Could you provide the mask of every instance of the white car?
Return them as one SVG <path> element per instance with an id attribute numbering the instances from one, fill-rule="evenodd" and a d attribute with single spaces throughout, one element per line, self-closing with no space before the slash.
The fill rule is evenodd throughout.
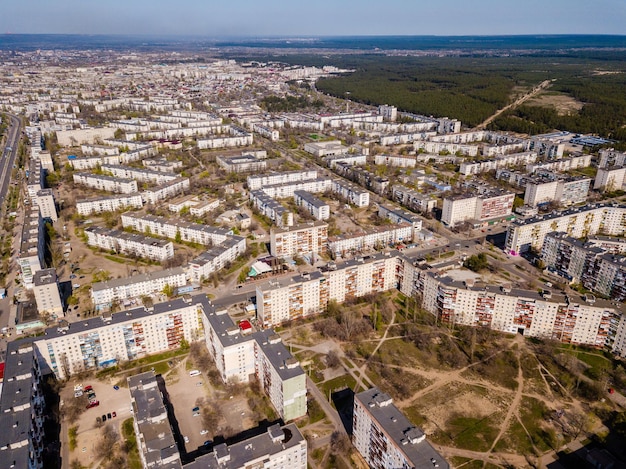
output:
<path id="1" fill-rule="evenodd" d="M 184 437 L 184 442 L 187 443 L 189 443 L 189 439 L 188 436 L 184 436 L 183 439 Z"/>
<path id="2" fill-rule="evenodd" d="M 208 430 L 204 429 L 200 431 L 200 435 L 204 435 L 208 433 Z"/>

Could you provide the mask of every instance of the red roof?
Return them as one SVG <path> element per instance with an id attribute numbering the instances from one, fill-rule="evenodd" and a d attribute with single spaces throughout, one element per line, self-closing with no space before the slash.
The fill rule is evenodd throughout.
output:
<path id="1" fill-rule="evenodd" d="M 252 326 L 248 320 L 243 320 L 239 322 L 239 328 L 243 331 L 247 330 L 252 329 Z"/>
<path id="2" fill-rule="evenodd" d="M 0 365 L 0 379 L 3 379 L 4 375 L 5 366 L 5 362 L 1 362 Z"/>

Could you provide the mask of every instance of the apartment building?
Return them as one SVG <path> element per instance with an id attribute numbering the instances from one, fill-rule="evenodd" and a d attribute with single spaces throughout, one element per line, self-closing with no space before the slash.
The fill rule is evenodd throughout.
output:
<path id="1" fill-rule="evenodd" d="M 592 154 L 585 154 L 583 155 L 576 155 L 560 159 L 526 165 L 526 173 L 532 174 L 540 170 L 558 171 L 565 172 L 575 169 L 587 167 L 591 166 L 592 162 Z"/>
<path id="2" fill-rule="evenodd" d="M 153 204 L 153 205 L 169 198 L 174 197 L 183 193 L 190 188 L 190 182 L 189 178 L 176 178 L 158 186 L 144 190 L 141 194 L 145 203 Z"/>
<path id="3" fill-rule="evenodd" d="M 389 166 L 405 168 L 411 168 L 416 166 L 417 162 L 415 156 L 389 155 L 378 154 L 374 156 L 374 161 L 376 165 Z"/>
<path id="4" fill-rule="evenodd" d="M 269 139 L 271 141 L 278 141 L 280 138 L 280 132 L 276 129 L 263 125 L 256 123 L 252 125 L 253 131 L 264 137 Z"/>
<path id="5" fill-rule="evenodd" d="M 179 451 L 173 434 L 166 407 L 153 370 L 136 375 L 127 378 L 128 387 L 130 392 L 133 418 L 133 426 L 140 456 L 143 467 L 166 467 L 170 469 L 178 469 L 183 467 Z"/>
<path id="6" fill-rule="evenodd" d="M 318 178 L 318 172 L 315 170 L 308 170 L 304 171 L 275 172 L 263 175 L 252 175 L 247 177 L 247 185 L 249 190 L 256 190 L 264 188 L 266 186 L 272 186 L 282 184 L 286 184 L 308 180 L 313 180 Z"/>
<path id="7" fill-rule="evenodd" d="M 361 233 L 340 235 L 328 238 L 328 250 L 330 254 L 336 257 L 342 257 L 375 249 L 398 243 L 411 243 L 413 240 L 413 226 L 408 223 L 400 223 L 400 224 L 376 227 L 370 229 Z"/>
<path id="8" fill-rule="evenodd" d="M 141 307 L 73 323 L 61 322 L 58 327 L 47 329 L 45 336 L 37 344 L 40 355 L 51 372 L 62 379 L 81 371 L 102 368 L 167 350 L 179 349 L 182 339 L 190 342 L 204 335 L 202 316 L 207 301 L 205 295 L 199 295 L 192 298 L 177 299 L 164 303 L 159 303 L 148 309 Z"/>
<path id="9" fill-rule="evenodd" d="M 459 171 L 461 175 L 474 175 L 510 166 L 515 166 L 523 164 L 530 164 L 536 162 L 538 155 L 536 152 L 523 152 L 499 156 L 493 159 L 474 162 L 469 161 L 461 163 Z"/>
<path id="10" fill-rule="evenodd" d="M 294 191 L 294 200 L 297 206 L 302 207 L 317 220 L 326 220 L 330 218 L 330 206 L 325 202 L 306 191 Z"/>
<path id="11" fill-rule="evenodd" d="M 266 216 L 279 227 L 287 227 L 292 226 L 294 222 L 293 213 L 284 208 L 280 203 L 267 194 L 262 190 L 249 190 L 249 196 L 252 203 L 262 215 Z"/>
<path id="12" fill-rule="evenodd" d="M 315 178 L 317 179 L 312 179 L 265 186 L 261 189 L 264 193 L 273 198 L 293 198 L 296 191 L 304 191 L 312 193 L 322 193 L 330 189 L 331 185 L 331 180 L 326 178 Z"/>
<path id="13" fill-rule="evenodd" d="M 228 172 L 238 173 L 249 172 L 257 172 L 264 171 L 267 167 L 267 162 L 265 159 L 259 158 L 253 155 L 243 154 L 244 155 L 230 157 L 224 156 L 220 156 L 216 157 L 217 164 Z"/>
<path id="14" fill-rule="evenodd" d="M 147 169 L 142 169 L 120 165 L 102 165 L 101 170 L 121 179 L 134 179 L 140 182 L 161 185 L 179 178 L 176 174 L 170 173 L 166 173 L 159 171 L 155 171 Z"/>
<path id="15" fill-rule="evenodd" d="M 333 140 L 334 141 L 316 142 L 306 143 L 303 150 L 317 157 L 325 157 L 339 155 L 343 155 L 349 152 L 349 148 L 345 146 L 339 141 Z"/>
<path id="16" fill-rule="evenodd" d="M 130 233 L 122 231 L 109 229 L 97 226 L 91 226 L 84 229 L 87 239 L 87 245 L 105 250 L 112 251 L 126 255 L 141 257 L 157 261 L 163 261 L 172 258 L 174 254 L 173 242 L 150 237 L 135 233 Z"/>
<path id="17" fill-rule="evenodd" d="M 509 333 L 519 333 L 525 336 L 536 337 L 548 337 L 562 342 L 600 347 L 611 347 L 615 331 L 615 326 L 624 320 L 622 306 L 599 300 L 594 303 L 588 298 L 582 298 L 557 294 L 548 291 L 540 292 L 495 287 L 490 285 L 467 285 L 429 270 L 418 273 L 418 290 L 422 295 L 422 307 L 435 315 L 443 324 L 458 324 L 487 327 Z"/>
<path id="18" fill-rule="evenodd" d="M 215 136 L 210 138 L 198 139 L 196 141 L 198 149 L 205 149 L 222 148 L 253 145 L 253 134 L 246 131 L 238 127 L 232 126 L 227 127 L 228 136 Z"/>
<path id="19" fill-rule="evenodd" d="M 73 182 L 91 188 L 104 191 L 127 194 L 133 194 L 138 192 L 138 188 L 137 181 L 133 179 L 123 178 L 119 178 L 111 176 L 78 172 L 73 174 Z"/>
<path id="20" fill-rule="evenodd" d="M 120 164 L 120 155 L 110 155 L 77 157 L 76 155 L 68 155 L 68 162 L 72 167 L 75 170 L 83 171 L 97 168 L 103 164 L 110 165 L 116 165 Z"/>
<path id="21" fill-rule="evenodd" d="M 505 250 L 509 253 L 515 255 L 519 253 L 528 251 L 531 247 L 538 250 L 542 248 L 546 234 L 553 232 L 564 232 L 575 238 L 580 238 L 601 233 L 608 235 L 618 236 L 624 234 L 626 227 L 626 206 L 602 204 L 594 204 L 559 212 L 555 212 L 522 220 L 516 220 L 508 227 L 505 245 Z"/>
<path id="22" fill-rule="evenodd" d="M 378 254 L 347 261 L 339 264 L 331 263 L 322 270 L 278 280 L 272 280 L 258 284 L 256 289 L 257 305 L 257 316 L 264 326 L 269 327 L 293 320 L 321 313 L 326 309 L 329 300 L 335 300 L 340 303 L 350 299 L 395 288 L 398 284 L 397 269 L 397 257 L 385 254 Z"/>
<path id="23" fill-rule="evenodd" d="M 278 423 L 269 427 L 265 433 L 252 437 L 231 445 L 224 443 L 215 446 L 212 452 L 199 457 L 194 461 L 183 466 L 187 469 L 243 469 L 250 468 L 295 469 L 307 469 L 307 445 L 306 441 L 295 424 L 289 424 L 281 427 Z"/>
<path id="24" fill-rule="evenodd" d="M 177 198 L 171 201 L 168 205 L 169 210 L 178 213 L 182 211 L 183 209 L 188 208 L 191 215 L 200 217 L 218 208 L 220 203 L 220 199 L 201 199 L 197 196 L 190 195 Z"/>
<path id="25" fill-rule="evenodd" d="M 314 254 L 321 254 L 326 247 L 328 236 L 328 225 L 320 221 L 317 221 L 280 229 L 272 229 L 270 235 L 270 254 L 277 257 L 282 258 Z"/>
<path id="26" fill-rule="evenodd" d="M 351 154 L 349 153 L 344 155 L 339 155 L 329 156 L 324 159 L 326 163 L 329 168 L 334 169 L 337 164 L 342 163 L 350 165 L 367 165 L 367 156 L 364 154 Z"/>
<path id="27" fill-rule="evenodd" d="M 393 206 L 386 204 L 378 204 L 378 216 L 382 219 L 386 219 L 395 224 L 408 223 L 411 225 L 413 230 L 412 239 L 416 239 L 420 230 L 421 232 L 423 222 L 421 218 L 414 214 Z"/>
<path id="28" fill-rule="evenodd" d="M 164 157 L 160 157 L 158 158 L 154 158 L 146 159 L 142 160 L 142 164 L 146 167 L 152 170 L 157 171 L 168 173 L 174 173 L 183 167 L 183 161 L 177 160 L 171 161 Z"/>
<path id="29" fill-rule="evenodd" d="M 42 218 L 47 219 L 53 222 L 56 222 L 58 218 L 54 195 L 52 189 L 46 188 L 48 189 L 42 189 L 36 193 L 33 203 L 37 205 L 39 208 Z"/>
<path id="30" fill-rule="evenodd" d="M 416 211 L 423 213 L 431 213 L 436 207 L 437 203 L 437 199 L 428 194 L 421 193 L 402 185 L 394 185 L 391 189 L 391 194 L 393 200 L 410 209 Z"/>
<path id="31" fill-rule="evenodd" d="M 626 186 L 626 166 L 609 166 L 602 168 L 598 168 L 593 188 L 603 192 L 607 191 L 610 192 L 619 190 L 623 190 Z"/>
<path id="32" fill-rule="evenodd" d="M 345 163 L 337 163 L 334 168 L 334 171 L 338 174 L 380 195 L 385 193 L 389 184 L 389 179 L 377 175 L 362 168 L 353 166 Z"/>
<path id="33" fill-rule="evenodd" d="M 20 274 L 23 285 L 28 289 L 33 288 L 33 281 L 35 273 L 45 267 L 44 259 L 45 251 L 45 232 L 43 220 L 37 207 L 30 206 L 25 209 L 25 213 L 20 242 L 20 246 L 17 259 L 17 263 L 20 269 Z"/>
<path id="34" fill-rule="evenodd" d="M 599 157 L 598 168 L 620 167 L 626 165 L 626 152 L 619 152 L 611 148 L 609 149 L 601 149 L 599 152 Z"/>
<path id="35" fill-rule="evenodd" d="M 240 382 L 249 382 L 250 376 L 255 375 L 278 413 L 286 421 L 306 415 L 306 378 L 305 373 L 278 336 L 270 329 L 245 335 L 238 326 L 234 324 L 226 310 L 209 305 L 205 307 L 203 316 L 206 346 L 214 361 L 223 381 L 236 380 Z"/>
<path id="36" fill-rule="evenodd" d="M 273 279 L 256 285 L 257 317 L 264 327 L 271 327 L 292 320 L 298 319 L 317 314 L 325 310 L 328 302 L 328 292 L 325 278 L 320 272 L 316 271 L 285 279 L 277 280 Z"/>
<path id="37" fill-rule="evenodd" d="M 218 245 L 226 241 L 228 237 L 232 235 L 232 230 L 227 230 L 223 228 L 204 225 L 152 215 L 135 213 L 125 213 L 121 215 L 122 226 L 126 228 L 130 228 L 140 233 L 151 234 L 171 239 L 175 239 L 179 236 L 181 241 L 196 243 L 207 246 Z"/>
<path id="38" fill-rule="evenodd" d="M 483 193 L 479 195 L 475 195 L 468 193 L 444 198 L 441 221 L 448 226 L 453 227 L 460 223 L 467 221 L 475 223 L 501 218 L 511 215 L 515 194 L 495 190 Z"/>
<path id="39" fill-rule="evenodd" d="M 33 291 L 38 311 L 40 315 L 48 314 L 59 317 L 64 316 L 64 308 L 60 293 L 56 271 L 52 268 L 50 269 L 43 269 L 36 272 L 33 278 Z"/>
<path id="40" fill-rule="evenodd" d="M 338 179 L 332 179 L 330 188 L 331 192 L 349 203 L 354 205 L 360 208 L 369 206 L 370 196 L 369 192 L 363 189 L 357 185 L 349 182 Z"/>
<path id="41" fill-rule="evenodd" d="M 410 468 L 429 468 L 433 467 L 446 468 L 451 467 L 426 439 L 425 435 L 422 430 L 412 424 L 400 410 L 394 405 L 391 397 L 375 387 L 354 395 L 353 425 L 352 442 L 369 467 L 383 469 Z"/>
<path id="42" fill-rule="evenodd" d="M 112 279 L 107 281 L 94 283 L 92 286 L 91 295 L 92 301 L 98 310 L 104 309 L 110 307 L 114 301 L 119 301 L 151 295 L 158 292 L 162 292 L 166 285 L 172 287 L 182 287 L 187 284 L 185 272 L 182 268 L 174 268 L 143 274 L 137 275 L 127 278 Z"/>
<path id="43" fill-rule="evenodd" d="M 44 176 L 42 167 L 40 161 L 30 159 L 27 174 L 26 187 L 29 198 L 33 199 L 36 198 L 36 194 L 44 188 Z"/>
<path id="44" fill-rule="evenodd" d="M 188 277 L 195 282 L 201 282 L 209 277 L 212 273 L 220 270 L 228 264 L 233 262 L 246 251 L 246 239 L 239 236 L 232 235 L 219 245 L 215 246 L 204 252 L 189 262 L 187 267 Z"/>
<path id="45" fill-rule="evenodd" d="M 44 468 L 44 421 L 48 412 L 45 406 L 42 372 L 36 354 L 36 348 L 32 339 L 8 342 L 7 347 L 4 372 L 4 378 L 0 398 L 0 407 L 3 411 L 0 415 L 0 426 L 3 430 L 0 434 L 0 457 L 4 462 L 5 467 L 40 469 Z"/>
<path id="46" fill-rule="evenodd" d="M 83 216 L 87 216 L 104 212 L 109 212 L 131 208 L 139 209 L 143 207 L 143 200 L 141 194 L 135 194 L 101 197 L 93 198 L 77 201 L 76 205 L 77 213 Z"/>

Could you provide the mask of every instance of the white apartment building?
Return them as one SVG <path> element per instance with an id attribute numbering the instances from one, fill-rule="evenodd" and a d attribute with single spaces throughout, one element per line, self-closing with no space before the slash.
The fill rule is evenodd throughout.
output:
<path id="1" fill-rule="evenodd" d="M 394 185 L 391 190 L 392 198 L 397 202 L 410 209 L 424 213 L 431 212 L 436 208 L 437 199 L 428 194 L 423 194 L 402 185 Z"/>
<path id="2" fill-rule="evenodd" d="M 281 229 L 272 229 L 270 235 L 270 254 L 280 258 L 285 258 L 300 255 L 320 254 L 326 247 L 328 236 L 328 225 L 320 221 L 316 221 Z"/>
<path id="3" fill-rule="evenodd" d="M 374 161 L 376 165 L 399 167 L 405 168 L 410 167 L 415 167 L 417 162 L 415 156 L 388 155 L 377 154 L 374 158 Z"/>
<path id="4" fill-rule="evenodd" d="M 187 267 L 188 275 L 191 281 L 200 282 L 209 277 L 212 273 L 220 270 L 228 264 L 233 262 L 246 251 L 246 239 L 242 237 L 233 235 L 229 237 L 222 243 L 204 252 L 189 262 Z"/>
<path id="5" fill-rule="evenodd" d="M 559 171 L 564 172 L 574 169 L 582 168 L 591 166 L 592 162 L 592 154 L 585 154 L 583 155 L 571 156 L 567 158 L 531 164 L 526 165 L 526 172 L 531 174 L 539 170 Z"/>
<path id="6" fill-rule="evenodd" d="M 349 148 L 345 146 L 338 140 L 331 141 L 317 142 L 306 143 L 303 150 L 317 157 L 326 157 L 330 156 L 343 155 L 348 153 Z"/>
<path id="7" fill-rule="evenodd" d="M 74 170 L 78 170 L 82 171 L 96 168 L 104 164 L 107 165 L 116 165 L 120 163 L 120 156 L 118 155 L 89 156 L 83 157 L 77 157 L 74 155 L 68 155 L 68 162 Z M 118 150 L 114 146 L 113 149 Z"/>
<path id="8" fill-rule="evenodd" d="M 346 154 L 344 155 L 339 155 L 329 156 L 324 159 L 326 163 L 332 170 L 339 163 L 343 163 L 351 165 L 367 165 L 367 156 L 364 154 Z"/>
<path id="9" fill-rule="evenodd" d="M 524 199 L 524 204 L 533 207 L 551 202 L 556 201 L 564 206 L 586 202 L 591 182 L 591 178 L 582 178 L 555 179 L 549 180 L 534 178 L 529 179 L 526 184 Z"/>
<path id="10" fill-rule="evenodd" d="M 289 211 L 278 202 L 268 195 L 262 190 L 249 190 L 249 196 L 252 203 L 259 211 L 262 215 L 266 216 L 279 227 L 288 227 L 293 225 L 294 221 L 293 213 Z"/>
<path id="11" fill-rule="evenodd" d="M 182 339 L 191 342 L 204 335 L 202 318 L 206 305 L 201 298 L 201 294 L 191 300 L 176 299 L 166 303 L 159 303 L 149 310 L 142 307 L 73 323 L 61 322 L 58 327 L 48 329 L 44 339 L 36 343 L 41 355 L 51 371 L 58 377 L 62 379 L 84 370 L 97 369 L 160 352 L 179 348 Z"/>
<path id="12" fill-rule="evenodd" d="M 312 193 L 319 193 L 327 191 L 331 188 L 331 180 L 326 178 L 315 178 L 317 179 L 312 179 L 286 183 L 273 185 L 268 185 L 261 188 L 264 193 L 273 198 L 293 198 L 296 191 L 304 191 Z"/>
<path id="13" fill-rule="evenodd" d="M 402 223 L 394 225 L 375 227 L 363 233 L 339 235 L 328 238 L 328 250 L 330 254 L 336 257 L 343 257 L 399 243 L 411 243 L 413 240 L 413 226 L 408 223 Z"/>
<path id="14" fill-rule="evenodd" d="M 626 186 L 626 166 L 616 166 L 612 167 L 598 168 L 593 188 L 602 191 L 610 191 L 623 190 Z"/>
<path id="15" fill-rule="evenodd" d="M 24 223 L 22 229 L 17 263 L 20 269 L 20 274 L 23 285 L 30 290 L 33 286 L 33 279 L 36 272 L 42 269 L 45 265 L 44 261 L 45 247 L 45 233 L 43 220 L 37 207 L 31 206 L 25 209 Z"/>
<path id="16" fill-rule="evenodd" d="M 239 173 L 244 172 L 257 172 L 264 171 L 267 167 L 267 162 L 265 159 L 257 157 L 253 155 L 243 154 L 244 155 L 230 157 L 224 156 L 217 156 L 216 159 L 217 164 L 229 172 Z"/>
<path id="17" fill-rule="evenodd" d="M 438 154 L 441 152 L 446 152 L 453 155 L 460 154 L 471 157 L 476 157 L 479 153 L 480 148 L 476 145 L 453 143 L 426 141 L 417 141 L 413 144 L 415 151 L 421 151 L 432 154 Z"/>
<path id="18" fill-rule="evenodd" d="M 201 199 L 197 196 L 190 195 L 177 198 L 169 202 L 168 207 L 170 211 L 178 213 L 184 209 L 189 207 L 189 213 L 193 216 L 201 216 L 218 208 L 220 203 L 220 199 L 209 199 L 207 200 Z"/>
<path id="19" fill-rule="evenodd" d="M 297 206 L 302 207 L 315 218 L 318 220 L 326 220 L 330 218 L 330 206 L 322 200 L 305 191 L 294 191 L 294 200 Z"/>
<path id="20" fill-rule="evenodd" d="M 128 195 L 124 195 L 94 198 L 77 201 L 76 208 L 79 215 L 86 216 L 96 213 L 109 212 L 131 208 L 135 208 L 139 209 L 143 207 L 143 202 L 141 194 L 130 194 Z"/>
<path id="21" fill-rule="evenodd" d="M 107 172 L 118 178 L 127 179 L 134 179 L 140 182 L 161 185 L 179 178 L 177 175 L 163 172 L 136 168 L 120 165 L 102 165 L 102 170 Z"/>
<path id="22" fill-rule="evenodd" d="M 200 149 L 207 149 L 222 148 L 253 145 L 253 134 L 246 131 L 240 128 L 232 126 L 228 126 L 227 130 L 229 135 L 227 136 L 215 136 L 211 138 L 197 139 L 197 147 Z"/>
<path id="23" fill-rule="evenodd" d="M 138 298 L 151 295 L 158 292 L 162 292 L 166 285 L 173 287 L 184 287 L 187 283 L 185 271 L 181 268 L 175 268 L 143 274 L 127 278 L 112 279 L 104 282 L 98 282 L 93 284 L 91 294 L 92 301 L 97 309 L 109 308 L 114 301 L 122 301 L 127 299 Z"/>
<path id="24" fill-rule="evenodd" d="M 127 194 L 133 194 L 138 192 L 138 188 L 137 181 L 133 179 L 124 179 L 110 176 L 85 173 L 73 173 L 73 180 L 75 184 L 85 185 L 86 186 L 94 189 L 111 192 Z"/>
<path id="25" fill-rule="evenodd" d="M 348 202 L 360 208 L 369 206 L 370 198 L 370 192 L 357 185 L 350 182 L 338 179 L 332 179 L 330 189 L 332 192 Z"/>
<path id="26" fill-rule="evenodd" d="M 158 186 L 147 189 L 141 193 L 143 199 L 145 203 L 153 204 L 157 204 L 162 201 L 181 194 L 190 188 L 190 182 L 189 178 L 177 178 Z"/>
<path id="27" fill-rule="evenodd" d="M 298 182 L 308 180 L 313 180 L 318 178 L 318 172 L 315 170 L 306 170 L 304 171 L 275 172 L 263 175 L 251 175 L 247 177 L 247 185 L 249 190 L 256 190 L 261 189 L 266 186 L 270 186 Z"/>
<path id="28" fill-rule="evenodd" d="M 253 131 L 258 133 L 258 134 L 271 140 L 272 141 L 278 141 L 280 138 L 280 134 L 278 130 L 267 126 L 255 123 L 252 126 Z"/>
<path id="29" fill-rule="evenodd" d="M 181 220 L 174 220 L 162 217 L 144 214 L 132 213 L 125 213 L 121 215 L 122 226 L 130 228 L 135 231 L 149 235 L 152 234 L 174 240 L 179 232 L 181 241 L 197 243 L 204 245 L 219 245 L 225 241 L 232 235 L 232 231 L 217 227 L 186 222 Z"/>
<path id="30" fill-rule="evenodd" d="M 325 310 L 328 302 L 328 290 L 325 277 L 318 271 L 300 275 L 291 278 L 271 280 L 257 284 L 256 288 L 257 310 L 257 318 L 264 327 L 271 327 L 292 320 L 298 319 L 317 314 Z"/>
<path id="31" fill-rule="evenodd" d="M 626 230 L 626 206 L 595 204 L 560 212 L 552 213 L 523 220 L 517 219 L 508 227 L 505 245 L 506 252 L 515 255 L 528 250 L 532 247 L 539 250 L 542 248 L 546 234 L 553 232 L 564 232 L 575 238 L 580 238 L 601 233 L 608 235 L 623 235 Z"/>
<path id="32" fill-rule="evenodd" d="M 33 291 L 39 314 L 42 315 L 46 313 L 58 317 L 64 317 L 63 303 L 61 298 L 55 269 L 43 269 L 36 272 L 33 279 Z"/>
<path id="33" fill-rule="evenodd" d="M 173 242 L 145 236 L 141 234 L 129 233 L 122 231 L 108 229 L 96 226 L 91 226 L 84 229 L 87 239 L 87 245 L 114 252 L 160 261 L 171 259 L 174 255 Z"/>
<path id="34" fill-rule="evenodd" d="M 469 194 L 465 194 L 444 198 L 441 221 L 448 226 L 453 227 L 465 221 L 485 221 L 493 219 L 505 217 L 512 214 L 513 201 L 515 197 L 515 193 L 504 193 L 496 191 L 492 191 L 477 196 Z"/>
<path id="35" fill-rule="evenodd" d="M 58 218 L 56 207 L 55 200 L 52 189 L 42 189 L 36 193 L 36 198 L 33 199 L 33 201 L 39 208 L 42 218 L 51 220 L 52 222 L 56 222 Z"/>
<path id="36" fill-rule="evenodd" d="M 475 162 L 462 162 L 459 170 L 460 174 L 467 175 L 477 174 L 509 166 L 534 163 L 537 159 L 539 155 L 535 152 L 524 152 L 500 156 L 494 159 Z"/>
<path id="37" fill-rule="evenodd" d="M 353 427 L 352 442 L 369 467 L 380 469 L 413 468 L 424 468 L 437 467 L 446 469 L 450 467 L 446 460 L 440 455 L 427 440 L 422 430 L 414 426 L 394 404 L 392 398 L 377 388 L 372 388 L 354 395 Z"/>
<path id="38" fill-rule="evenodd" d="M 590 303 L 581 298 L 567 297 L 545 291 L 540 294 L 535 291 L 507 290 L 488 285 L 471 287 L 461 282 L 457 282 L 448 277 L 440 277 L 430 270 L 421 274 L 423 307 L 437 316 L 442 323 L 489 327 L 503 332 L 516 333 L 532 337 L 548 337 L 562 342 L 602 347 L 610 345 L 613 325 L 623 321 L 622 312 L 609 302 L 601 301 Z"/>
<path id="39" fill-rule="evenodd" d="M 611 148 L 612 149 L 601 149 L 599 152 L 600 159 L 598 163 L 598 168 L 620 167 L 626 165 L 626 153 L 617 151 Z"/>
<path id="40" fill-rule="evenodd" d="M 418 233 L 422 230 L 423 221 L 421 218 L 414 214 L 393 206 L 384 204 L 378 204 L 378 216 L 383 219 L 387 219 L 396 224 L 404 223 L 408 223 L 412 226 L 413 230 L 412 238 L 414 239 L 418 237 Z"/>

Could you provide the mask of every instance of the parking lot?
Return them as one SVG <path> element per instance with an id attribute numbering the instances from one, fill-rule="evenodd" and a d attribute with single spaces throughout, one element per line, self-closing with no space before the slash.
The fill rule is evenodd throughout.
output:
<path id="1" fill-rule="evenodd" d="M 83 387 L 91 385 L 96 394 L 96 399 L 100 402 L 99 406 L 84 410 L 82 414 L 73 426 L 78 426 L 77 442 L 76 449 L 70 453 L 70 460 L 78 459 L 84 467 L 94 463 L 93 449 L 101 436 L 101 428 L 105 425 L 113 424 L 117 432 L 121 435 L 120 425 L 131 416 L 130 394 L 127 387 L 121 387 L 116 391 L 108 381 L 104 382 L 93 379 L 82 381 Z M 60 394 L 64 405 L 70 400 L 74 399 L 74 386 L 79 382 L 71 380 Z M 116 417 L 109 419 L 101 426 L 97 425 L 96 418 L 114 412 L 116 413 Z"/>

